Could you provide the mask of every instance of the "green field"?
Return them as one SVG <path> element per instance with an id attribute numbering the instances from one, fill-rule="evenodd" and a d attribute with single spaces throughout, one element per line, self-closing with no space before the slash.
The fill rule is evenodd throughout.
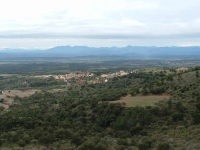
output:
<path id="1" fill-rule="evenodd" d="M 111 103 L 126 103 L 126 107 L 130 107 L 141 106 L 143 107 L 148 106 L 153 106 L 160 101 L 169 99 L 170 96 L 168 95 L 152 95 L 148 96 L 132 96 L 134 97 L 128 96 L 124 97 L 119 100 L 115 101 L 111 101 Z"/>

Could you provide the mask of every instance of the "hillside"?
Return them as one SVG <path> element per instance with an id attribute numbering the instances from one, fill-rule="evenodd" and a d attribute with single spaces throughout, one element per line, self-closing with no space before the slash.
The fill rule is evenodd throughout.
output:
<path id="1" fill-rule="evenodd" d="M 22 149 L 43 149 L 94 150 L 122 150 L 126 149 L 133 150 L 145 150 L 152 149 L 161 150 L 186 149 L 199 150 L 200 146 L 199 142 L 200 124 L 200 97 L 199 93 L 200 89 L 199 67 L 183 70 L 175 70 L 175 69 L 155 71 L 147 70 L 142 70 L 123 76 L 114 78 L 105 83 L 93 84 L 72 84 L 61 90 L 55 91 L 45 91 L 37 92 L 31 96 L 22 98 L 18 97 L 14 97 L 14 103 L 7 111 L 2 109 L 0 116 L 0 141 L 1 149 L 21 148 Z M 170 95 L 169 99 L 164 99 L 160 101 L 152 102 L 154 105 L 148 106 L 126 107 L 126 103 L 110 103 L 110 101 L 115 101 L 129 94 L 134 97 L 143 96 Z"/>

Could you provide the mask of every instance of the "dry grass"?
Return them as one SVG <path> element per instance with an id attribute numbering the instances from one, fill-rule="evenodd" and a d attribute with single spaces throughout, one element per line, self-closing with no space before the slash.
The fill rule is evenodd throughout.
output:
<path id="1" fill-rule="evenodd" d="M 141 106 L 143 107 L 148 106 L 153 106 L 160 101 L 164 100 L 169 99 L 170 96 L 168 95 L 157 95 L 141 96 L 133 96 L 133 97 L 129 95 L 129 96 L 124 97 L 119 100 L 114 101 L 110 101 L 110 103 L 126 103 L 126 107 L 130 107 Z"/>
<path id="2" fill-rule="evenodd" d="M 4 99 L 4 102 L 2 103 L 0 103 L 0 106 L 2 106 L 6 109 L 10 108 L 9 107 L 9 104 L 10 106 L 13 102 L 13 98 L 16 96 L 23 98 L 23 97 L 27 97 L 35 93 L 37 90 L 28 90 L 24 91 L 14 90 L 5 90 L 7 91 L 2 91 L 2 94 L 0 95 L 0 99 Z"/>

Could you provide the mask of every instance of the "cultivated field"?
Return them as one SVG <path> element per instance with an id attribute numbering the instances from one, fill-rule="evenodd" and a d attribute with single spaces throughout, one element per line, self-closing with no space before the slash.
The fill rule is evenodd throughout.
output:
<path id="1" fill-rule="evenodd" d="M 126 105 L 126 107 L 130 107 L 141 106 L 143 107 L 148 106 L 152 106 L 159 102 L 160 101 L 164 100 L 169 99 L 170 96 L 168 95 L 157 95 L 141 96 L 133 96 L 133 97 L 129 95 L 129 96 L 124 97 L 119 100 L 114 101 L 110 101 L 110 103 L 125 103 Z"/>
<path id="2" fill-rule="evenodd" d="M 13 102 L 13 98 L 16 96 L 23 98 L 23 97 L 27 97 L 35 93 L 37 90 L 28 90 L 24 91 L 14 90 L 4 90 L 6 91 L 2 91 L 0 95 L 0 99 L 3 99 L 3 102 L 0 103 L 0 106 L 2 106 L 6 109 L 10 108 L 9 107 L 9 104 L 10 106 Z"/>

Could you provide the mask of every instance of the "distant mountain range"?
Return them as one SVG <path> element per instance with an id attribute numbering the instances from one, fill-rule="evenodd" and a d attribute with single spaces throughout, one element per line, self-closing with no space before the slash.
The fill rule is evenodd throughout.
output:
<path id="1" fill-rule="evenodd" d="M 0 58 L 27 57 L 80 57 L 113 57 L 140 58 L 180 58 L 184 57 L 191 58 L 200 58 L 200 47 L 154 47 L 156 46 L 148 47 L 137 46 L 117 47 L 103 47 L 97 48 L 93 47 L 81 46 L 73 46 L 75 47 L 67 46 L 60 46 L 45 50 L 34 50 L 12 49 L 8 49 L 0 50 Z"/>

